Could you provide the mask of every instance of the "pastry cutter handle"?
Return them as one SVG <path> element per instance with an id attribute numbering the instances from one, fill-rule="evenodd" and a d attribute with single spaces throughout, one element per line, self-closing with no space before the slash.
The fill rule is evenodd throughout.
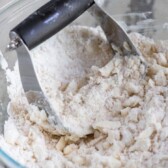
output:
<path id="1" fill-rule="evenodd" d="M 91 6 L 94 4 L 94 0 L 51 0 L 46 4 L 32 14 L 22 22 L 13 29 L 10 33 L 10 37 L 11 39 L 15 39 L 17 34 L 17 36 L 19 36 L 30 50 L 34 48 L 49 38 L 54 35 L 74 20 L 84 12 Z"/>

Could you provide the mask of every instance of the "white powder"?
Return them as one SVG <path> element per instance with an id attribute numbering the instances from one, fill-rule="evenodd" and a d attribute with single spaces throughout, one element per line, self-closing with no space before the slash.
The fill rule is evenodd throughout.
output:
<path id="1" fill-rule="evenodd" d="M 92 65 L 100 67 L 104 66 L 112 58 L 111 49 L 100 29 L 92 29 L 76 27 L 77 28 L 70 28 L 54 37 L 46 43 L 42 45 L 33 52 L 33 60 L 35 65 L 36 71 L 38 74 L 40 82 L 54 109 L 63 122 L 63 125 L 70 129 L 70 132 L 74 132 L 81 137 L 88 133 L 92 133 L 91 126 L 94 120 L 98 117 L 98 121 L 102 119 L 100 115 L 103 113 L 97 109 L 92 110 L 88 103 L 83 103 L 84 99 L 83 96 L 83 89 L 88 86 L 87 84 L 89 81 L 91 70 Z M 95 100 L 93 99 L 94 102 L 88 102 L 95 105 Z M 97 114 L 95 117 L 95 112 Z"/>
<path id="2" fill-rule="evenodd" d="M 146 76 L 144 76 L 144 66 L 140 63 L 139 56 L 123 57 L 116 55 L 112 57 L 110 47 L 103 34 L 99 28 L 94 28 L 76 27 L 69 27 L 33 51 L 33 56 L 36 70 L 43 88 L 60 116 L 71 130 L 77 129 L 81 138 L 67 135 L 61 136 L 56 133 L 47 122 L 45 113 L 38 111 L 36 107 L 30 106 L 27 102 L 22 89 L 20 81 L 18 67 L 16 66 L 13 72 L 7 70 L 8 81 L 12 82 L 8 90 L 11 100 L 8 108 L 9 118 L 5 125 L 4 135 L 0 136 L 0 147 L 25 166 L 35 168 L 44 167 L 67 167 L 114 168 L 124 167 L 128 168 L 143 167 L 168 167 L 168 93 L 167 83 L 168 81 L 168 53 L 167 42 L 157 42 L 137 34 L 132 34 L 131 38 L 140 50 L 150 65 Z M 82 138 L 87 132 L 92 132 L 92 134 Z"/>

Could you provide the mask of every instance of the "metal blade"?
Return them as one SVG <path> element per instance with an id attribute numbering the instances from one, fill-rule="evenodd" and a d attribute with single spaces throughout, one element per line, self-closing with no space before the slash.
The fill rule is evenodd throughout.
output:
<path id="1" fill-rule="evenodd" d="M 31 90 L 32 91 L 38 91 L 42 92 L 42 90 L 40 86 L 37 78 L 36 75 L 33 64 L 31 58 L 30 54 L 27 48 L 27 47 L 23 44 L 19 46 L 16 50 L 18 58 L 19 67 L 21 80 L 22 81 L 22 85 L 25 92 L 27 92 Z"/>
<path id="2" fill-rule="evenodd" d="M 27 47 L 21 39 L 20 38 L 20 43 L 18 47 L 16 49 L 18 60 L 20 75 L 23 88 L 26 96 L 29 103 L 34 105 L 38 107 L 40 110 L 44 110 L 46 113 L 48 117 L 48 120 L 53 127 L 59 132 L 64 133 L 69 132 L 67 128 L 64 127 L 60 119 L 57 114 L 53 109 L 50 104 L 47 97 L 44 94 L 41 88 L 35 72 L 31 57 L 31 56 Z"/>
<path id="3" fill-rule="evenodd" d="M 117 22 L 104 11 L 95 3 L 89 10 L 89 11 L 93 17 L 97 20 L 99 25 L 100 25 L 104 32 L 110 44 L 112 44 L 112 48 L 114 46 L 120 50 L 122 55 L 131 55 L 129 54 L 136 55 L 140 55 L 140 53 L 136 47 L 134 45 L 130 39 L 127 34 Z M 114 50 L 116 49 L 114 48 L 113 48 Z"/>

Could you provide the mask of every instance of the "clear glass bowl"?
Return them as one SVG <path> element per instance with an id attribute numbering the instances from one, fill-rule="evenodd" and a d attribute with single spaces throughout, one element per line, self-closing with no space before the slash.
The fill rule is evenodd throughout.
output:
<path id="1" fill-rule="evenodd" d="M 151 37 L 155 39 L 166 40 L 168 39 L 168 12 L 167 8 L 168 4 L 168 0 L 124 0 L 104 0 L 104 3 L 102 3 L 102 7 L 112 16 L 129 32 L 138 32 L 143 34 L 143 35 Z M 11 29 L 22 20 L 49 0 L 1 0 L 0 7 L 0 36 L 1 40 L 0 45 L 0 49 L 8 63 L 10 68 L 12 68 L 16 59 L 16 55 L 10 55 L 10 53 L 6 54 L 6 47 L 9 42 L 8 34 Z M 5 74 L 0 66 L 0 88 L 1 88 L 0 95 L 0 112 L 3 112 L 0 116 L 0 133 L 3 134 L 3 127 L 4 123 L 7 118 L 7 105 L 9 100 L 7 92 L 7 83 L 6 79 Z M 18 168 L 22 166 L 11 158 L 5 152 L 0 150 L 0 159 L 2 162 L 2 167 L 6 167 L 5 166 Z M 71 24 L 76 24 L 92 26 L 96 26 L 96 23 L 92 17 L 86 12 L 75 21 Z M 2 60 L 0 56 L 0 65 L 1 65 Z"/>

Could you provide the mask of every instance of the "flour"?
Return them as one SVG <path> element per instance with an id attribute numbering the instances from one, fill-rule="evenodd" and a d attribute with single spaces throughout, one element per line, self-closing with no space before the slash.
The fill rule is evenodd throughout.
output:
<path id="1" fill-rule="evenodd" d="M 40 83 L 50 102 L 54 110 L 62 121 L 64 126 L 69 129 L 73 133 L 77 133 L 78 136 L 82 137 L 87 134 L 92 132 L 91 125 L 95 119 L 95 113 L 97 112 L 102 113 L 98 109 L 94 109 L 94 114 L 88 104 L 82 103 L 83 99 L 82 95 L 82 91 L 90 80 L 88 75 L 93 64 L 94 65 L 100 67 L 104 66 L 112 57 L 111 50 L 100 28 L 96 30 L 84 28 L 76 27 L 74 32 L 74 28 L 70 28 L 66 31 L 62 32 L 52 39 L 46 44 L 45 43 L 40 47 L 33 51 L 33 60 L 37 74 L 38 74 Z M 48 66 L 45 65 L 50 65 L 50 69 Z M 34 116 L 34 110 L 32 113 Z"/>
<path id="2" fill-rule="evenodd" d="M 168 141 L 168 90 L 167 86 L 168 78 L 168 55 L 167 42 L 156 42 L 152 40 L 135 33 L 130 35 L 131 38 L 142 53 L 149 65 L 146 75 L 144 77 L 145 69 L 138 56 L 122 57 L 118 54 L 112 55 L 111 49 L 105 37 L 100 28 L 89 28 L 77 26 L 67 28 L 40 46 L 32 52 L 35 68 L 39 78 L 42 88 L 66 126 L 73 130 L 77 129 L 79 136 L 69 135 L 58 135 L 47 121 L 47 117 L 44 111 L 40 111 L 35 107 L 28 104 L 23 92 L 20 80 L 18 67 L 16 63 L 14 71 L 6 70 L 8 80 L 11 84 L 8 88 L 8 90 L 11 101 L 8 107 L 9 118 L 4 127 L 4 134 L 0 138 L 0 145 L 2 149 L 19 162 L 28 167 L 38 168 L 41 167 L 66 167 L 70 168 L 79 167 L 101 168 L 140 167 L 168 167 L 168 155 L 167 151 Z M 92 133 L 86 137 L 86 133 Z"/>

